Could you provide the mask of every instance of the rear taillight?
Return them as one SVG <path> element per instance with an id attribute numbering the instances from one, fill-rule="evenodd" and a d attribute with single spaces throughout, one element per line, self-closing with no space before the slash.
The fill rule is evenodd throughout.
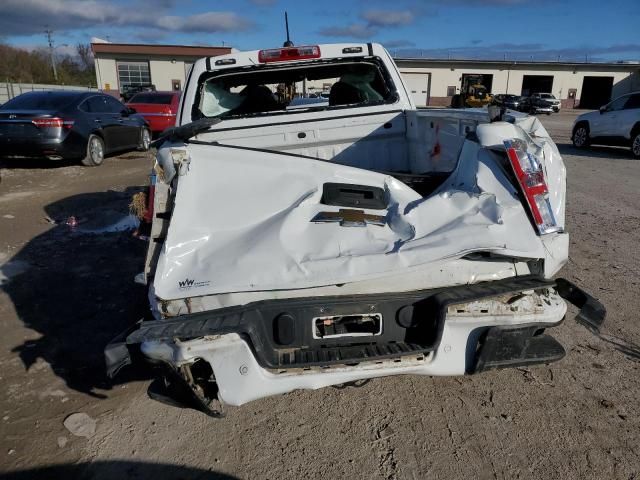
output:
<path id="1" fill-rule="evenodd" d="M 153 219 L 154 209 L 154 204 L 155 188 L 157 177 L 154 170 L 149 178 L 149 192 L 147 198 L 147 202 L 145 214 L 143 220 L 148 223 L 152 223 Z"/>
<path id="2" fill-rule="evenodd" d="M 48 118 L 37 118 L 32 120 L 32 122 L 36 127 L 41 128 L 62 128 L 69 129 L 73 127 L 74 121 L 72 120 L 65 120 L 61 118 L 57 117 L 52 117 Z"/>
<path id="3" fill-rule="evenodd" d="M 287 61 L 317 58 L 321 57 L 320 48 L 317 46 L 301 46 L 299 47 L 292 47 L 264 50 L 260 50 L 258 53 L 258 58 L 259 62 L 263 63 Z"/>
<path id="4" fill-rule="evenodd" d="M 528 150 L 529 145 L 521 139 L 504 140 L 508 157 L 532 216 L 535 226 L 540 234 L 546 234 L 561 230 L 556 221 L 549 199 L 549 194 L 542 165 L 536 156 Z"/>

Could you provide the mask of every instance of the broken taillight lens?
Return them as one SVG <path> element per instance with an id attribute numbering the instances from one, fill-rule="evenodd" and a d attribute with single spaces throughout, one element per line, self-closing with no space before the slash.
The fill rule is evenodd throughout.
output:
<path id="1" fill-rule="evenodd" d="M 155 171 L 152 171 L 149 177 L 149 188 L 147 198 L 147 202 L 145 214 L 143 218 L 144 222 L 149 223 L 153 223 L 155 189 L 157 178 Z"/>
<path id="2" fill-rule="evenodd" d="M 503 141 L 505 146 L 510 163 L 513 169 L 532 216 L 535 226 L 540 234 L 546 234 L 561 230 L 556 221 L 549 199 L 549 193 L 542 165 L 535 154 L 529 152 L 529 145 L 521 139 L 511 139 Z"/>

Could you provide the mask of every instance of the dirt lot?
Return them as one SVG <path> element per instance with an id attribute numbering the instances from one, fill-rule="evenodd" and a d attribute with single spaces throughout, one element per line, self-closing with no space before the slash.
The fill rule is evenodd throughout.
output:
<path id="1" fill-rule="evenodd" d="M 258 401 L 229 411 L 226 419 L 213 420 L 198 412 L 169 407 L 149 399 L 145 393 L 150 381 L 143 372 L 128 373 L 111 386 L 103 372 L 102 348 L 114 335 L 145 312 L 145 291 L 132 280 L 141 269 L 145 244 L 128 233 L 84 234 L 46 219 L 62 222 L 74 215 L 83 231 L 111 222 L 126 213 L 129 196 L 145 184 L 151 158 L 133 153 L 110 159 L 97 169 L 42 163 L 4 165 L 0 187 L 0 262 L 5 279 L 0 291 L 1 420 L 0 455 L 1 478 L 241 478 L 360 478 L 365 479 L 480 478 L 640 479 L 640 354 L 637 349 L 623 353 L 614 343 L 640 343 L 640 255 L 640 164 L 626 150 L 601 148 L 578 153 L 568 144 L 573 112 L 542 118 L 562 151 L 568 168 L 568 228 L 572 235 L 570 261 L 562 273 L 601 299 L 610 312 L 604 329 L 608 342 L 596 337 L 574 322 L 575 308 L 564 324 L 554 331 L 567 350 L 567 358 L 550 366 L 497 371 L 472 377 L 448 378 L 399 377 L 375 380 L 360 388 L 303 391 Z M 73 436 L 62 423 L 68 415 L 82 411 L 95 420 L 95 432 L 87 437 Z"/>

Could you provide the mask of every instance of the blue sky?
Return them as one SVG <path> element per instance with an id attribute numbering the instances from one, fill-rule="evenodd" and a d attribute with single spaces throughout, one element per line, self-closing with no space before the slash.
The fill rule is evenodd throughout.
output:
<path id="1" fill-rule="evenodd" d="M 279 0 L 196 1 L 192 0 L 3 0 L 0 20 L 0 40 L 9 44 L 32 48 L 45 44 L 44 29 L 53 29 L 56 45 L 86 43 L 93 37 L 107 38 L 113 42 L 212 45 L 227 44 L 242 50 L 278 46 L 284 39 L 283 11 L 288 10 L 292 37 L 296 45 L 348 41 L 378 41 L 398 56 L 421 55 L 426 57 L 536 59 L 584 60 L 586 54 L 590 61 L 607 60 L 640 60 L 640 0 L 533 0 L 394 0 L 326 0 L 310 2 Z"/>

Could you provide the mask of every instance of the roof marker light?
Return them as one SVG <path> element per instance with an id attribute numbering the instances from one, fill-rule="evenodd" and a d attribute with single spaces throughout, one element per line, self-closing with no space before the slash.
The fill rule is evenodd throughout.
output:
<path id="1" fill-rule="evenodd" d="M 236 64 L 236 60 L 232 58 L 228 58 L 226 59 L 220 59 L 215 61 L 215 65 L 218 66 L 223 66 Z"/>

